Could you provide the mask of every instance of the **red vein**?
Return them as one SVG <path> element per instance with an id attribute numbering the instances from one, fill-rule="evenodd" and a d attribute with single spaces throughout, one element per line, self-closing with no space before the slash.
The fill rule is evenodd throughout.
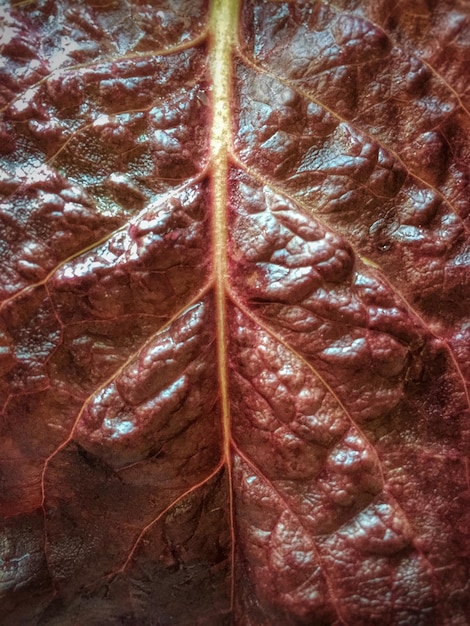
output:
<path id="1" fill-rule="evenodd" d="M 118 574 L 123 573 L 132 559 L 142 539 L 151 529 L 157 523 L 174 507 L 185 498 L 209 482 L 221 469 L 224 465 L 224 459 L 222 459 L 213 471 L 203 479 L 185 491 L 175 499 L 160 513 L 151 521 L 144 526 L 135 540 L 124 563 L 116 570 L 112 574 L 113 577 Z"/>

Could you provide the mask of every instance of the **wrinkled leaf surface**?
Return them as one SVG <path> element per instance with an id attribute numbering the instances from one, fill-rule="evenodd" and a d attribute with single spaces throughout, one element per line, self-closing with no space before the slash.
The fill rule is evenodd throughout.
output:
<path id="1" fill-rule="evenodd" d="M 469 624 L 468 374 L 469 364 L 468 232 L 470 141 L 470 6 L 466 0 L 243 1 L 163 0 L 157 3 L 117 0 L 3 2 L 2 7 L 0 87 L 0 295 L 0 514 L 0 623 L 5 626 L 152 625 L 326 626 L 387 624 L 413 626 Z"/>

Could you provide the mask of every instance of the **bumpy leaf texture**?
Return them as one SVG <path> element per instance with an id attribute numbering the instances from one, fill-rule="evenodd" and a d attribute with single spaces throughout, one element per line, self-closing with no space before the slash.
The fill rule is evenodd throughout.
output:
<path id="1" fill-rule="evenodd" d="M 470 143 L 470 5 L 468 0 L 373 0 L 236 1 L 36 0 L 2 4 L 1 131 L 0 419 L 1 626 L 228 625 L 248 626 L 469 625 L 469 428 L 467 379 L 469 372 L 468 232 Z"/>

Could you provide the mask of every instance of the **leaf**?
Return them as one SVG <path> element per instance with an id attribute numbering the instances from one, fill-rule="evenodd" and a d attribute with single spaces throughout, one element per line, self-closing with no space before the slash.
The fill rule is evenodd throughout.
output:
<path id="1" fill-rule="evenodd" d="M 1 625 L 233 625 L 469 625 L 469 563 L 468 378 L 469 370 L 468 273 L 470 13 L 464 2 L 265 1 L 165 0 L 155 3 L 90 0 L 80 3 L 40 0 L 3 4 L 1 97 L 0 392 Z"/>

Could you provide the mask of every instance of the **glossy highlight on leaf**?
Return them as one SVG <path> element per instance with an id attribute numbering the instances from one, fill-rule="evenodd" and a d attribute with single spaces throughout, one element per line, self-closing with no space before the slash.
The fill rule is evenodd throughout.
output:
<path id="1" fill-rule="evenodd" d="M 464 626 L 470 624 L 469 374 L 470 8 L 465 1 L 239 0 L 83 1 L 5 1 L 0 8 L 0 626 L 234 625 L 239 626 Z"/>

